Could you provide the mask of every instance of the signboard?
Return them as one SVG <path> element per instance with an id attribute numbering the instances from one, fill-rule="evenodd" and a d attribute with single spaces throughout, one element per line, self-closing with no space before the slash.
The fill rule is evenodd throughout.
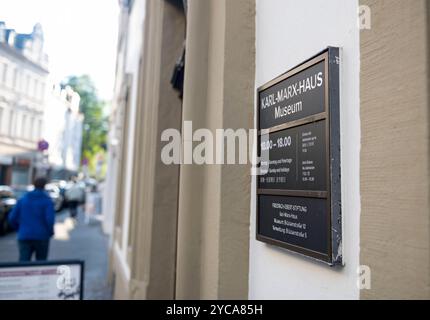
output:
<path id="1" fill-rule="evenodd" d="M 45 140 L 40 140 L 37 145 L 38 151 L 45 151 L 49 149 L 49 143 Z"/>
<path id="2" fill-rule="evenodd" d="M 260 166 L 266 168 L 266 173 L 257 176 L 257 240 L 285 248 L 291 251 L 322 261 L 331 265 L 342 265 L 342 226 L 340 182 L 339 79 L 340 57 L 338 48 L 329 47 L 321 53 L 259 88 L 257 95 L 257 122 L 259 135 L 258 154 L 261 159 Z"/>
<path id="3" fill-rule="evenodd" d="M 0 300 L 82 300 L 83 296 L 83 288 L 84 266 L 83 261 L 48 261 L 46 262 L 14 263 L 0 264 Z"/>

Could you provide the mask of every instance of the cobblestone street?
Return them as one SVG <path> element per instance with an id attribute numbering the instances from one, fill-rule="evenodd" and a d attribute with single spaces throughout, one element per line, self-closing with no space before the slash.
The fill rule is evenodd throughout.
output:
<path id="1" fill-rule="evenodd" d="M 49 260 L 77 259 L 85 261 L 84 288 L 84 300 L 102 300 L 111 299 L 111 290 L 107 282 L 108 262 L 108 239 L 102 232 L 100 223 L 97 219 L 92 219 L 89 224 L 85 224 L 82 211 L 79 215 L 76 224 L 68 217 L 67 211 L 62 211 L 57 217 L 55 227 L 55 238 L 51 240 L 49 256 Z M 18 260 L 18 252 L 15 232 L 7 235 L 0 237 L 0 262 L 14 262 Z"/>

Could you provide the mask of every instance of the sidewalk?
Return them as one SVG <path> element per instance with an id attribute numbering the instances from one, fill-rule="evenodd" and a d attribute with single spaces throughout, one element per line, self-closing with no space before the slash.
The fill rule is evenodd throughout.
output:
<path id="1" fill-rule="evenodd" d="M 55 229 L 55 236 L 50 245 L 49 260 L 74 259 L 85 260 L 84 289 L 84 300 L 102 300 L 111 299 L 111 291 L 107 283 L 108 261 L 108 239 L 102 232 L 100 222 L 92 219 L 89 225 L 85 225 L 82 211 L 79 214 L 76 226 L 68 217 L 68 211 L 57 214 Z M 0 262 L 13 262 L 18 260 L 18 253 L 15 232 L 0 238 Z"/>

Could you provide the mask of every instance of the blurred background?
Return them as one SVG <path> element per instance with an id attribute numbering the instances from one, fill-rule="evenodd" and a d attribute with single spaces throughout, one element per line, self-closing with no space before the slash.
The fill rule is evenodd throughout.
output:
<path id="1" fill-rule="evenodd" d="M 18 253 L 15 233 L 9 225 L 8 216 L 20 198 L 33 189 L 32 183 L 37 176 L 46 176 L 49 181 L 45 188 L 54 204 L 56 213 L 55 234 L 51 246 L 49 259 L 80 259 L 86 261 L 86 298 L 110 298 L 110 291 L 102 275 L 107 272 L 107 239 L 99 227 L 102 219 L 101 197 L 106 169 L 106 140 L 108 129 L 108 117 L 113 91 L 115 68 L 119 7 L 117 1 L 93 0 L 41 0 L 37 1 L 19 0 L 5 0 L 0 2 L 0 262 L 18 261 Z M 74 185 L 81 190 L 76 221 L 68 216 L 69 204 L 67 192 Z"/>

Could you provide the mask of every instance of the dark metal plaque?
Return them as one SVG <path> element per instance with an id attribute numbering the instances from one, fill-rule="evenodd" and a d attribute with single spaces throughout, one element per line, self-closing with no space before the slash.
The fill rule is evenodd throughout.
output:
<path id="1" fill-rule="evenodd" d="M 260 125 L 260 129 L 267 129 L 281 124 L 324 112 L 325 100 L 325 73 L 324 62 L 322 61 L 292 76 L 287 78 L 268 88 L 260 92 L 259 97 Z"/>
<path id="2" fill-rule="evenodd" d="M 328 224 L 327 199 L 321 199 L 298 197 L 273 196 L 269 195 L 260 195 L 258 202 L 259 210 L 264 213 L 260 216 L 259 233 L 261 236 L 288 244 L 286 247 L 298 250 L 303 253 L 308 253 L 314 256 L 322 257 L 326 258 L 328 250 Z"/>
<path id="3" fill-rule="evenodd" d="M 261 152 L 269 152 L 268 163 L 269 172 L 258 177 L 259 185 L 260 189 L 304 190 L 312 190 L 323 191 L 327 189 L 326 180 L 327 176 L 326 157 L 325 119 L 317 122 L 276 132 L 269 134 L 269 139 L 260 143 L 261 145 Z"/>
<path id="4" fill-rule="evenodd" d="M 257 240 L 283 247 L 292 251 L 314 258 L 332 265 L 343 265 L 342 244 L 342 230 L 340 172 L 339 68 L 340 62 L 339 49 L 330 47 L 321 53 L 259 88 L 257 94 L 257 121 L 259 132 L 258 154 L 261 158 L 260 168 L 267 168 L 267 173 L 257 176 Z"/>

